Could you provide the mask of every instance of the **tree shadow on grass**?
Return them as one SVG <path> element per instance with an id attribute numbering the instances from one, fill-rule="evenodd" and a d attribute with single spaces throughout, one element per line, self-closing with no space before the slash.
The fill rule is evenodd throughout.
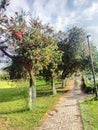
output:
<path id="1" fill-rule="evenodd" d="M 38 90 L 37 93 L 37 97 L 42 97 L 46 96 L 53 95 L 52 89 L 47 89 L 47 91 L 45 90 Z M 60 89 L 62 88 L 57 88 L 57 94 L 64 94 L 70 91 L 71 90 Z"/>
<path id="2" fill-rule="evenodd" d="M 21 99 L 28 98 L 29 94 L 28 96 L 28 90 L 30 90 L 26 87 L 17 87 L 15 88 L 4 88 L 0 89 L 0 103 L 5 102 L 13 101 Z M 49 84 L 49 86 L 45 86 L 47 85 L 45 84 L 41 85 L 37 85 L 37 97 L 42 97 L 46 96 L 53 95 L 52 89 Z M 57 93 L 59 94 L 63 94 L 69 91 L 70 90 L 62 89 L 61 87 L 57 87 Z"/>
<path id="3" fill-rule="evenodd" d="M 43 87 L 44 86 L 48 87 L 46 86 L 50 84 L 42 83 L 44 84 L 38 84 L 37 87 L 41 87 L 42 86 Z"/>
<path id="4" fill-rule="evenodd" d="M 29 108 L 25 108 L 23 109 L 16 110 L 8 111 L 0 111 L 0 115 L 7 114 L 13 114 L 26 112 L 31 110 L 27 109 Z"/>
<path id="5" fill-rule="evenodd" d="M 28 94 L 26 88 L 2 88 L 4 89 L 0 89 L 0 102 L 6 102 L 18 100 L 24 98 L 28 97 Z"/>
<path id="6" fill-rule="evenodd" d="M 43 91 L 45 90 L 41 90 L 37 91 L 37 97 L 42 97 L 46 96 L 53 95 L 52 91 L 51 90 Z"/>

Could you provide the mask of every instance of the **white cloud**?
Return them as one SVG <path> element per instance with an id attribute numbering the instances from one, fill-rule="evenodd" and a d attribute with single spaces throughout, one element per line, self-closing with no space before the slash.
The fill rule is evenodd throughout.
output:
<path id="1" fill-rule="evenodd" d="M 10 7 L 9 5 L 7 12 L 8 10 L 8 14 L 12 14 L 16 11 L 20 9 L 26 10 L 27 11 L 31 11 L 32 15 L 38 17 L 38 15 L 43 23 L 49 23 L 54 25 L 57 30 L 62 30 L 62 29 L 64 30 L 68 25 L 69 24 L 73 24 L 77 22 L 76 12 L 71 12 L 67 10 L 67 5 L 68 0 L 62 0 L 62 3 L 61 0 L 35 0 L 31 2 L 30 0 L 30 3 L 25 0 L 21 0 L 21 2 L 20 4 L 20 0 L 14 1 L 15 0 L 10 0 Z"/>
<path id="2" fill-rule="evenodd" d="M 78 7 L 86 5 L 90 0 L 74 0 L 74 2 L 73 0 L 74 6 Z"/>
<path id="3" fill-rule="evenodd" d="M 61 0 L 50 0 L 46 2 L 44 1 L 46 0 L 39 1 L 41 0 L 36 0 L 33 4 L 32 10 L 33 8 L 34 15 L 39 16 L 41 20 L 45 23 L 49 23 L 54 26 L 55 29 L 58 30 L 65 30 L 65 27 L 66 29 L 68 25 L 71 24 L 71 25 L 76 23 L 77 22 L 76 18 L 77 19 L 76 15 L 74 11 L 72 12 L 68 11 L 67 8 L 68 1 L 66 0 L 62 0 L 62 3 Z"/>
<path id="4" fill-rule="evenodd" d="M 98 35 L 98 26 L 95 26 L 94 25 L 86 27 L 86 29 L 91 36 L 92 42 L 93 40 L 96 44 L 98 41 L 98 37 L 97 39 Z"/>
<path id="5" fill-rule="evenodd" d="M 98 16 L 98 2 L 96 2 L 92 3 L 92 5 L 88 8 L 86 8 L 83 12 L 83 14 L 87 19 L 91 20 L 96 16 Z"/>
<path id="6" fill-rule="evenodd" d="M 52 22 L 53 18 L 53 17 L 57 17 L 57 15 L 64 15 L 64 11 L 66 7 L 66 1 L 68 0 L 62 0 L 62 3 L 61 0 L 51 0 L 47 1 L 45 0 L 39 1 L 41 0 L 36 0 L 33 4 L 32 10 L 34 13 L 34 15 L 39 16 L 41 20 L 45 23 L 46 22 Z"/>
<path id="7" fill-rule="evenodd" d="M 85 25 L 90 32 L 91 32 L 97 37 L 98 32 L 98 28 L 96 28 L 94 24 L 96 20 L 97 22 L 98 20 L 98 0 L 70 0 L 73 2 L 70 4 L 69 0 L 34 0 L 10 0 L 10 5 L 7 10 L 8 15 L 9 14 L 13 14 L 14 12 L 19 10 L 22 9 L 26 11 L 30 11 L 32 15 L 37 17 L 39 16 L 42 22 L 45 23 L 49 23 L 54 26 L 55 29 L 58 30 L 64 30 L 71 25 L 77 25 L 77 24 L 85 27 Z M 73 10 L 72 10 L 71 6 L 72 7 L 73 5 Z M 70 5 L 70 10 L 69 8 Z"/>
<path id="8" fill-rule="evenodd" d="M 7 9 L 7 14 L 9 15 L 13 15 L 14 13 L 14 12 L 18 11 L 23 10 L 27 12 L 31 10 L 30 9 L 28 5 L 28 2 L 25 0 L 10 0 L 10 4 Z"/>
<path id="9" fill-rule="evenodd" d="M 76 18 L 77 20 L 75 13 L 73 12 L 71 12 L 69 16 L 67 15 L 66 15 L 62 17 L 63 16 L 58 16 L 55 23 L 54 22 L 54 26 L 57 31 L 62 30 L 64 31 L 65 30 L 70 26 L 73 25 L 75 25 L 77 22 Z"/>
<path id="10" fill-rule="evenodd" d="M 92 30 L 97 33 L 98 33 L 98 26 L 88 26 L 87 28 L 88 30 Z"/>

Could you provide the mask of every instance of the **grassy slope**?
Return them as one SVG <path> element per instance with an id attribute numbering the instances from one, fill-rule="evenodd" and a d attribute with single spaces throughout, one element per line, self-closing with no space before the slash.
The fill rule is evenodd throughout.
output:
<path id="1" fill-rule="evenodd" d="M 84 129 L 87 130 L 98 130 L 98 100 L 95 100 L 92 98 L 88 99 L 84 100 L 86 101 L 80 103 L 80 104 L 82 115 L 84 125 Z"/>
<path id="2" fill-rule="evenodd" d="M 46 112 L 52 107 L 54 102 L 61 96 L 61 92 L 57 95 L 56 96 L 52 95 L 52 92 L 50 86 L 46 84 L 43 80 L 39 80 L 38 82 L 37 80 L 37 93 L 38 97 L 36 98 L 34 107 L 32 111 L 29 111 L 27 107 L 28 97 L 28 87 L 26 86 L 29 86 L 27 82 L 18 82 L 17 84 L 14 82 L 9 82 L 11 81 L 6 82 L 4 81 L 0 81 L 0 130 L 33 130 L 39 123 L 39 122 Z M 60 92 L 63 91 L 59 89 Z"/>

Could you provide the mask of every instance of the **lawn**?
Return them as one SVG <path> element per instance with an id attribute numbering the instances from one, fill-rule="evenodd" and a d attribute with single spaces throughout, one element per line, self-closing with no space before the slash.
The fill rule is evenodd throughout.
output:
<path id="1" fill-rule="evenodd" d="M 58 92 L 58 94 L 57 95 L 53 95 L 52 92 L 50 85 L 45 83 L 45 81 L 41 79 L 39 80 L 38 78 L 37 83 L 37 98 L 35 99 L 35 103 L 34 107 L 32 111 L 28 110 L 27 106 L 28 100 L 28 87 L 29 85 L 27 81 L 23 82 L 23 81 L 14 82 L 10 81 L 0 81 L 0 130 L 34 130 L 37 125 L 38 127 L 38 125 L 45 114 L 48 110 L 52 108 L 54 104 L 62 95 L 64 91 L 64 89 L 57 88 Z M 57 86 L 60 86 L 59 81 L 57 81 Z"/>
<path id="2" fill-rule="evenodd" d="M 96 100 L 93 98 L 90 98 L 86 99 L 87 100 L 81 102 L 80 104 L 81 110 L 83 121 L 84 126 L 84 130 L 98 130 L 98 100 Z"/>

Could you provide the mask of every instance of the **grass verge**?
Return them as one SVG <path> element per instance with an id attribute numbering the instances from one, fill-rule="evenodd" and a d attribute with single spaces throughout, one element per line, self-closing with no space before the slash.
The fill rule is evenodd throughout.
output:
<path id="1" fill-rule="evenodd" d="M 98 100 L 96 100 L 93 98 L 89 98 L 85 99 L 85 100 L 80 102 L 80 105 L 82 116 L 84 126 L 84 130 L 98 130 Z"/>
<path id="2" fill-rule="evenodd" d="M 53 106 L 54 102 L 56 102 L 61 96 L 64 91 L 64 89 L 57 88 L 58 92 L 58 94 L 57 95 L 53 95 L 52 92 L 50 85 L 45 82 L 44 80 L 40 79 L 41 80 L 37 80 L 37 98 L 35 99 L 35 103 L 34 107 L 32 111 L 29 111 L 27 107 L 28 101 L 28 82 L 24 81 L 26 82 L 19 81 L 16 83 L 17 82 L 7 81 L 0 81 L 0 130 L 34 130 L 38 125 L 40 121 L 47 111 Z M 57 86 L 59 86 L 58 82 L 57 81 Z"/>

